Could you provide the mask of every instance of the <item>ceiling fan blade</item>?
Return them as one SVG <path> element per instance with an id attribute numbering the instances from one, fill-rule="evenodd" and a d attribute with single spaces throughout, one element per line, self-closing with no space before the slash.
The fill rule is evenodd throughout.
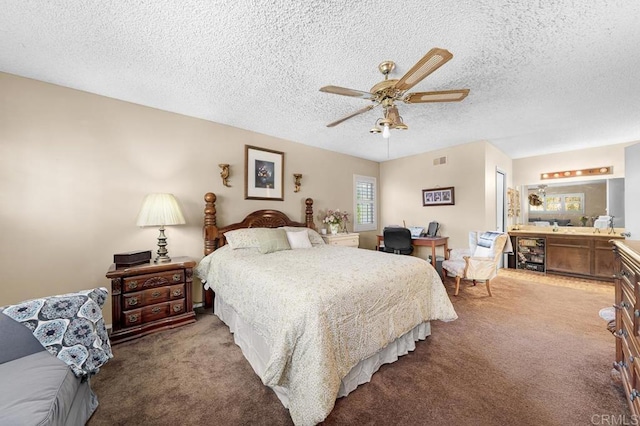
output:
<path id="1" fill-rule="evenodd" d="M 341 95 L 346 96 L 355 97 L 369 100 L 374 98 L 374 95 L 372 93 L 351 89 L 335 86 L 325 86 L 319 89 L 322 92 Z"/>
<path id="2" fill-rule="evenodd" d="M 469 94 L 469 89 L 460 89 L 458 90 L 435 91 L 431 92 L 419 92 L 409 93 L 403 100 L 404 102 L 409 103 L 445 102 L 454 102 L 463 100 Z"/>
<path id="3" fill-rule="evenodd" d="M 450 60 L 453 56 L 450 52 L 444 49 L 437 48 L 433 48 L 421 59 L 395 84 L 394 88 L 404 92 L 409 89 Z"/>
<path id="4" fill-rule="evenodd" d="M 326 126 L 328 127 L 333 127 L 357 115 L 364 113 L 372 109 L 377 105 L 370 105 L 357 111 L 349 115 L 331 123 Z"/>

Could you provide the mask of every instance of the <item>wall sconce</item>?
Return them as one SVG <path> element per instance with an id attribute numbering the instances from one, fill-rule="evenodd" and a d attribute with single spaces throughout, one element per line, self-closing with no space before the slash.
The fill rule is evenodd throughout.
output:
<path id="1" fill-rule="evenodd" d="M 605 175 L 613 173 L 613 166 L 609 166 L 607 167 L 603 167 L 586 169 L 574 170 L 569 170 L 554 172 L 542 173 L 540 176 L 541 180 L 576 177 L 591 176 Z"/>
<path id="2" fill-rule="evenodd" d="M 228 178 L 230 173 L 229 164 L 219 164 L 219 166 L 222 170 L 220 174 L 222 181 L 223 185 L 227 187 L 231 187 L 230 186 L 228 182 Z"/>
<path id="3" fill-rule="evenodd" d="M 303 175 L 299 173 L 295 173 L 293 174 L 294 178 L 294 192 L 296 192 L 296 193 L 300 191 L 301 185 L 300 181 L 302 176 Z"/>

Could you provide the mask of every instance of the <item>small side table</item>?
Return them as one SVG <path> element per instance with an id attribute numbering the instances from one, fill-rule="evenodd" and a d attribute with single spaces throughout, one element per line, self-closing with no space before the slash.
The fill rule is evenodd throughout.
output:
<path id="1" fill-rule="evenodd" d="M 132 267 L 118 268 L 113 263 L 105 276 L 111 280 L 112 302 L 112 332 L 109 337 L 112 343 L 116 343 L 133 339 L 155 332 L 195 322 L 195 314 L 192 301 L 192 286 L 193 268 L 197 264 L 193 259 L 186 257 L 174 257 L 171 262 L 159 263 L 150 262 Z"/>
<path id="2" fill-rule="evenodd" d="M 323 234 L 322 237 L 326 244 L 344 246 L 358 248 L 359 246 L 359 233 L 340 233 L 336 234 Z"/>

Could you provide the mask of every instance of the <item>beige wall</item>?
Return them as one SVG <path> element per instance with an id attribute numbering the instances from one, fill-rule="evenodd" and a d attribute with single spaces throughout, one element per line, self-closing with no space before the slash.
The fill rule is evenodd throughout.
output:
<path id="1" fill-rule="evenodd" d="M 441 225 L 440 234 L 449 237 L 449 247 L 466 247 L 468 240 L 468 231 L 479 229 L 496 229 L 496 167 L 507 173 L 507 180 L 509 185 L 511 170 L 511 159 L 489 143 L 482 141 L 389 161 L 382 163 L 380 167 L 381 218 L 380 227 L 392 224 L 401 224 L 405 222 L 407 226 L 427 226 L 430 221 L 438 221 Z M 422 206 L 422 189 L 451 186 L 455 187 L 455 206 Z M 427 259 L 431 249 L 419 248 L 417 255 Z M 444 156 L 448 157 L 446 164 L 433 165 L 433 160 Z"/>
<path id="2" fill-rule="evenodd" d="M 305 197 L 314 197 L 317 226 L 319 211 L 329 208 L 353 209 L 352 192 L 353 173 L 379 178 L 379 163 L 332 152 L 256 133 L 6 74 L 0 73 L 0 191 L 2 238 L 0 257 L 0 306 L 31 298 L 100 286 L 111 286 L 105 275 L 115 253 L 140 249 L 156 249 L 158 230 L 154 228 L 137 228 L 135 222 L 144 195 L 151 192 L 173 192 L 182 205 L 187 225 L 167 228 L 169 255 L 186 255 L 199 259 L 202 253 L 203 194 L 209 191 L 217 193 L 218 225 L 224 225 L 241 219 L 249 212 L 264 208 L 279 209 L 298 221 L 303 219 Z M 285 152 L 285 202 L 244 200 L 244 144 L 266 147 Z M 221 184 L 219 163 L 231 164 L 230 189 Z M 293 193 L 293 173 L 303 173 L 301 192 Z M 201 301 L 200 285 L 194 285 L 194 301 Z M 105 309 L 106 321 L 111 323 L 110 302 Z M 375 241 L 373 232 L 363 240 Z"/>

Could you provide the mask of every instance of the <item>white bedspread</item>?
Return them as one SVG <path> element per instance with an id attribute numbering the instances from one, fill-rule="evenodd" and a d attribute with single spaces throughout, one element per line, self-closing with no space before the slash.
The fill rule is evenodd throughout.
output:
<path id="1" fill-rule="evenodd" d="M 286 386 L 289 390 L 289 408 L 292 419 L 296 425 L 311 425 L 323 421 L 333 408 L 341 379 L 361 360 L 370 356 L 420 323 L 431 320 L 453 321 L 457 316 L 438 275 L 428 262 L 413 256 L 394 255 L 368 250 L 326 245 L 309 249 L 287 250 L 261 255 L 256 248 L 233 250 L 224 246 L 202 260 L 196 269 L 198 276 L 230 305 L 266 340 L 271 349 L 271 357 L 261 380 L 267 386 Z"/>

